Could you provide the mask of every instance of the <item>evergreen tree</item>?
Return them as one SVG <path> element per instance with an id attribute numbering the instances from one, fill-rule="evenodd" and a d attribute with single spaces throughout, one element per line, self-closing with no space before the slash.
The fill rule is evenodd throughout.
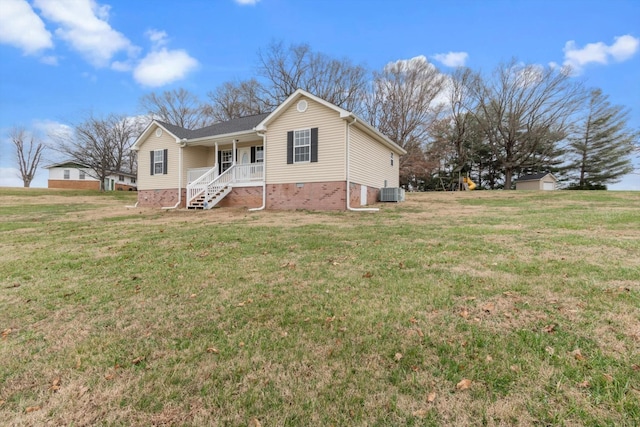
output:
<path id="1" fill-rule="evenodd" d="M 605 185 L 618 182 L 620 177 L 633 171 L 633 166 L 630 156 L 634 149 L 634 145 L 638 139 L 639 134 L 628 127 L 628 111 L 621 106 L 611 105 L 608 100 L 608 96 L 603 94 L 601 90 L 595 89 L 591 93 L 584 120 L 578 124 L 577 129 L 573 136 L 569 139 L 568 150 L 570 161 L 568 169 L 571 186 L 582 188 L 601 188 Z"/>

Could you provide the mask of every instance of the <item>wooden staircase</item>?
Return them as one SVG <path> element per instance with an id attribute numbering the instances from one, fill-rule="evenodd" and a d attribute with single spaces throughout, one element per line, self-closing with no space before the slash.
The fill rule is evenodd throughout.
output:
<path id="1" fill-rule="evenodd" d="M 216 192 L 212 194 L 208 194 L 207 192 L 202 193 L 187 206 L 188 209 L 211 209 L 221 201 L 225 196 L 231 192 L 232 188 L 230 183 L 220 188 L 216 188 Z"/>

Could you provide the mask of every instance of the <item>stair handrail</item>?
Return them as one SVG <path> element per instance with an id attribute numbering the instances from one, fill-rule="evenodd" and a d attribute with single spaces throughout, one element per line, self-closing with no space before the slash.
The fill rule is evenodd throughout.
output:
<path id="1" fill-rule="evenodd" d="M 212 207 L 214 206 L 208 204 L 210 197 L 218 193 L 226 186 L 230 183 L 235 182 L 235 165 L 232 165 L 215 179 L 210 183 L 207 186 L 204 192 L 204 199 L 207 204 L 208 208 Z"/>
<path id="2" fill-rule="evenodd" d="M 215 166 L 198 178 L 191 183 L 187 185 L 187 201 L 186 205 L 189 206 L 193 200 L 205 191 L 210 183 L 216 180 L 216 173 L 217 169 Z"/>

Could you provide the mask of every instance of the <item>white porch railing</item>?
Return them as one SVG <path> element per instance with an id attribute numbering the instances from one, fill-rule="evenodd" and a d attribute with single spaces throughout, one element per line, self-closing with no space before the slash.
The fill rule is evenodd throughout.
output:
<path id="1" fill-rule="evenodd" d="M 216 179 L 217 170 L 216 166 L 207 170 L 207 172 L 203 174 L 198 178 L 191 182 L 187 185 L 187 198 L 186 205 L 188 206 L 200 195 L 205 192 L 208 186 Z"/>
<path id="2" fill-rule="evenodd" d="M 217 175 L 217 166 L 210 168 L 206 168 L 188 169 L 187 174 L 188 178 L 186 206 L 189 207 L 198 198 L 203 195 L 206 202 L 209 202 L 211 198 L 230 184 L 262 181 L 264 178 L 264 163 L 253 163 L 251 164 L 233 165 L 221 174 Z"/>
<path id="3" fill-rule="evenodd" d="M 187 172 L 187 183 L 190 184 L 192 183 L 205 174 L 211 170 L 211 167 L 205 167 L 203 168 L 188 169 Z"/>
<path id="4" fill-rule="evenodd" d="M 217 178 L 208 185 L 204 193 L 204 209 L 209 209 L 215 205 L 209 203 L 213 196 L 223 192 L 225 188 L 234 181 L 234 174 L 236 166 L 231 166 L 231 167 L 218 176 Z M 216 203 L 220 200 L 216 200 L 215 203 Z"/>
<path id="5" fill-rule="evenodd" d="M 250 164 L 236 164 L 235 169 L 235 182 L 241 182 L 262 181 L 264 176 L 264 168 L 263 163 L 254 163 Z"/>

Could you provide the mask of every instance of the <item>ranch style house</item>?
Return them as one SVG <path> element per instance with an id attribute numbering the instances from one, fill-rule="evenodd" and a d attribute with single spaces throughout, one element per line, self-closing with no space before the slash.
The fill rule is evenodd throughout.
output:
<path id="1" fill-rule="evenodd" d="M 299 88 L 272 112 L 230 120 L 199 129 L 191 130 L 154 120 L 134 143 L 133 149 L 138 152 L 138 205 L 169 208 L 193 208 L 208 209 L 214 206 L 238 206 L 253 209 L 285 209 L 340 210 L 357 209 L 377 201 L 383 188 L 399 188 L 399 159 L 406 151 L 357 116 Z"/>

